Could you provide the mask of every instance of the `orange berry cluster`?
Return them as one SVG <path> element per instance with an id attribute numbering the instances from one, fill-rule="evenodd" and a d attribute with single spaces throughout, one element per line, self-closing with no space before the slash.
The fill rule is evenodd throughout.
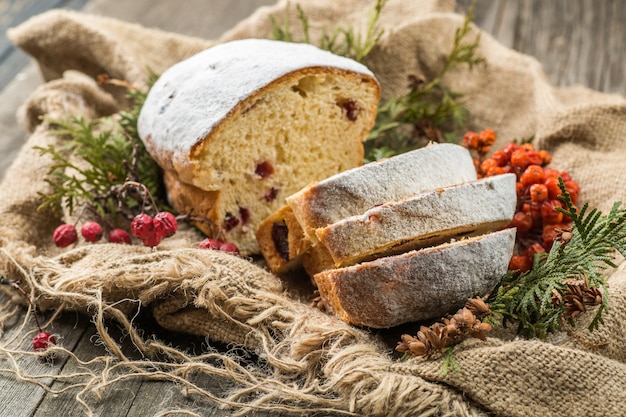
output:
<path id="1" fill-rule="evenodd" d="M 580 188 L 568 173 L 546 167 L 552 160 L 551 154 L 545 150 L 536 150 L 531 143 L 520 144 L 508 143 L 502 149 L 494 151 L 490 158 L 484 158 L 495 141 L 495 133 L 489 129 L 480 133 L 469 132 L 464 135 L 464 144 L 470 151 L 474 151 L 478 156 L 475 161 L 479 178 L 509 173 L 516 174 L 517 209 L 512 221 L 505 227 L 517 227 L 517 251 L 510 261 L 509 269 L 524 272 L 531 269 L 534 258 L 537 253 L 549 251 L 554 241 L 562 232 L 570 229 L 571 219 L 556 209 L 558 207 L 566 208 L 564 204 L 558 197 L 562 194 L 559 184 L 559 176 L 563 181 L 566 189 L 575 205 L 580 197 Z"/>

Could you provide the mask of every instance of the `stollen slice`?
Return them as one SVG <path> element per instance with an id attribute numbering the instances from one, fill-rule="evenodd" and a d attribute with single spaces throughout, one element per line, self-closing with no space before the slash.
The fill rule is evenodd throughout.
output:
<path id="1" fill-rule="evenodd" d="M 292 209 L 296 218 L 312 242 L 316 243 L 315 229 L 326 227 L 344 218 L 361 214 L 374 206 L 401 199 L 428 190 L 476 180 L 477 176 L 472 158 L 467 149 L 456 144 L 432 144 L 432 145 L 382 160 L 366 164 L 361 167 L 351 169 L 307 186 L 286 198 L 287 203 Z"/>
<path id="2" fill-rule="evenodd" d="M 429 191 L 371 208 L 361 215 L 346 218 L 316 231 L 317 238 L 330 254 L 336 267 L 345 266 L 380 257 L 444 243 L 453 238 L 483 234 L 497 229 L 509 223 L 515 213 L 517 200 L 516 193 L 516 174 L 503 174 Z"/>
<path id="3" fill-rule="evenodd" d="M 261 222 L 256 232 L 256 237 L 259 243 L 262 254 L 270 271 L 276 274 L 281 275 L 289 272 L 301 266 L 302 256 L 311 246 L 310 240 L 304 235 L 304 232 L 298 223 L 289 206 L 284 206 Z"/>
<path id="4" fill-rule="evenodd" d="M 388 328 L 409 322 L 439 318 L 463 306 L 467 298 L 484 294 L 493 288 L 506 272 L 514 247 L 516 231 L 511 228 L 398 255 L 382 258 L 348 267 L 323 271 L 314 276 L 322 301 L 328 310 L 349 324 L 374 328 Z"/>

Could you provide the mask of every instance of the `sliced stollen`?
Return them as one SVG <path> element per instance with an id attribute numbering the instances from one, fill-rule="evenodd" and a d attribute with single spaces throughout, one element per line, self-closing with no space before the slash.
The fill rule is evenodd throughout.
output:
<path id="1" fill-rule="evenodd" d="M 408 322 L 438 318 L 460 307 L 472 296 L 484 294 L 493 288 L 506 272 L 513 252 L 516 232 L 514 228 L 499 231 L 433 247 L 367 262 L 348 267 L 323 271 L 314 276 L 322 300 L 326 308 L 346 322 L 355 325 L 377 328 L 390 328 Z"/>
<path id="2" fill-rule="evenodd" d="M 452 144 L 433 144 L 425 147 L 349 170 L 309 185 L 286 199 L 307 236 L 316 244 L 315 229 L 326 227 L 344 218 L 361 214 L 373 206 L 400 199 L 428 190 L 474 180 L 477 176 L 473 160 L 467 149 L 461 146 Z"/>
<path id="3" fill-rule="evenodd" d="M 293 270 L 301 265 L 301 257 L 311 246 L 310 240 L 304 234 L 289 206 L 285 206 L 266 218 L 259 226 L 256 233 L 256 237 L 259 243 L 262 254 L 270 271 L 277 274 L 284 274 Z"/>
<path id="4" fill-rule="evenodd" d="M 453 238 L 482 234 L 496 229 L 509 223 L 515 213 L 517 200 L 516 193 L 516 174 L 503 174 L 429 191 L 371 208 L 361 215 L 346 218 L 323 228 L 316 229 L 316 236 L 329 253 L 336 267 L 351 265 L 362 261 L 443 243 Z"/>
<path id="5" fill-rule="evenodd" d="M 173 207 L 180 212 L 190 212 L 203 232 L 237 244 L 242 254 L 260 253 L 255 233 L 261 221 L 284 206 L 284 199 L 309 183 L 363 165 L 363 143 L 374 123 L 381 87 L 372 72 L 360 63 L 319 49 L 311 45 L 256 39 L 245 39 L 217 45 L 173 66 L 163 73 L 149 92 L 138 121 L 139 134 L 151 155 L 164 170 L 164 179 Z"/>

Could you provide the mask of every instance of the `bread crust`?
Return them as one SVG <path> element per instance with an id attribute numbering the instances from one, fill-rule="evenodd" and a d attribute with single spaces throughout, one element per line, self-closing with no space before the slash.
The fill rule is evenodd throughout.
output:
<path id="1" fill-rule="evenodd" d="M 371 71 L 358 62 L 323 51 L 310 45 L 255 39 L 248 39 L 215 46 L 168 69 L 151 88 L 139 118 L 139 134 L 151 155 L 168 175 L 172 205 L 183 212 L 202 212 L 207 223 L 195 223 L 205 233 L 235 243 L 243 255 L 258 254 L 260 249 L 254 234 L 262 220 L 284 206 L 284 198 L 305 186 L 308 182 L 325 178 L 344 170 L 359 166 L 363 163 L 363 142 L 374 123 L 381 88 Z M 320 159 L 315 157 L 334 144 L 342 151 Z M 269 169 L 267 176 L 256 170 L 264 163 Z"/>
<path id="2" fill-rule="evenodd" d="M 259 226 L 256 233 L 256 237 L 259 243 L 262 253 L 271 272 L 280 275 L 290 272 L 301 265 L 301 257 L 310 247 L 310 240 L 304 236 L 304 232 L 298 223 L 289 206 L 285 206 L 265 219 Z"/>
<path id="3" fill-rule="evenodd" d="M 375 328 L 388 328 L 409 322 L 439 318 L 463 305 L 467 299 L 478 294 L 482 295 L 492 289 L 507 271 L 509 261 L 512 255 L 515 241 L 516 229 L 507 229 L 467 239 L 385 258 L 344 268 L 328 270 L 314 276 L 323 302 L 331 312 L 350 324 Z"/>
<path id="4" fill-rule="evenodd" d="M 374 206 L 401 199 L 424 191 L 475 180 L 477 176 L 471 155 L 466 148 L 452 144 L 434 144 L 429 146 L 349 170 L 309 185 L 293 195 L 288 196 L 286 200 L 305 232 L 312 242 L 318 242 L 314 229 L 323 228 L 344 218 L 359 215 Z"/>
<path id="5" fill-rule="evenodd" d="M 515 213 L 517 199 L 514 174 L 503 174 L 429 191 L 371 208 L 363 214 L 343 219 L 324 228 L 316 229 L 316 236 L 327 249 L 336 267 L 345 266 L 380 257 L 444 243 L 451 239 L 482 234 L 505 225 L 510 221 Z"/>

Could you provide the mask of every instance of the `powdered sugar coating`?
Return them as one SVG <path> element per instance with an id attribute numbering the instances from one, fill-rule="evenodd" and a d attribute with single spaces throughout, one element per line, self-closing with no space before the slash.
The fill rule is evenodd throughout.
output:
<path id="1" fill-rule="evenodd" d="M 139 135 L 146 143 L 151 154 L 165 154 L 168 158 L 187 159 L 193 146 L 208 135 L 240 102 L 278 78 L 297 70 L 316 67 L 329 67 L 373 76 L 372 72 L 363 65 L 353 60 L 335 55 L 308 44 L 291 43 L 261 39 L 245 39 L 217 45 L 199 53 L 173 66 L 163 73 L 151 89 L 143 107 L 138 122 Z"/>
<path id="2" fill-rule="evenodd" d="M 435 144 L 396 156 L 391 158 L 370 163 L 338 174 L 316 183 L 312 184 L 286 199 L 306 233 L 311 239 L 316 240 L 314 230 L 334 223 L 344 218 L 361 214 L 373 206 L 400 199 L 429 190 L 475 180 L 477 177 L 472 158 L 467 149 L 461 146 L 452 144 Z"/>
<path id="3" fill-rule="evenodd" d="M 483 295 L 494 287 L 506 272 L 515 244 L 516 229 L 507 229 L 465 240 L 375 260 L 349 267 L 324 271 L 314 276 L 321 296 L 331 310 L 348 323 L 376 328 L 388 328 L 408 322 L 438 318 L 461 307 L 468 298 L 478 294 Z"/>
<path id="4" fill-rule="evenodd" d="M 319 239 L 328 249 L 336 263 L 344 265 L 365 259 L 375 254 L 391 252 L 404 252 L 411 249 L 442 243 L 452 238 L 470 234 L 478 234 L 493 230 L 508 223 L 514 215 L 517 201 L 515 183 L 517 177 L 513 174 L 503 174 L 429 191 L 371 208 L 362 215 L 345 218 L 325 228 L 317 229 L 316 234 Z"/>

